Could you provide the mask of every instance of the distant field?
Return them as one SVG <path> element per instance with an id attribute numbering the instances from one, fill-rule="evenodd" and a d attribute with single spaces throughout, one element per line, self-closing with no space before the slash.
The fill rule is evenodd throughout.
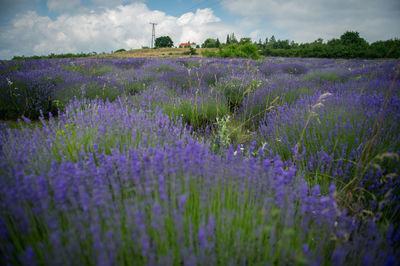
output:
<path id="1" fill-rule="evenodd" d="M 117 57 L 134 58 L 147 57 L 151 58 L 158 57 L 194 57 L 192 56 L 198 57 L 202 57 L 201 52 L 203 50 L 205 50 L 205 48 L 196 48 L 197 55 L 186 55 L 185 52 L 189 52 L 189 48 L 158 48 L 156 49 L 147 48 L 143 49 L 135 49 L 127 51 L 109 54 L 103 55 L 99 57 Z M 217 50 L 217 48 L 207 48 L 207 50 Z"/>

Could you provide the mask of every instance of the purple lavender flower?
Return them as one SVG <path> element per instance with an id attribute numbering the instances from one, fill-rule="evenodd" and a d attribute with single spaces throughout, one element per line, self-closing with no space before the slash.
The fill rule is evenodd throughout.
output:
<path id="1" fill-rule="evenodd" d="M 183 194 L 179 196 L 178 202 L 178 206 L 181 213 L 183 213 L 185 208 L 187 197 L 187 195 L 185 194 Z"/>

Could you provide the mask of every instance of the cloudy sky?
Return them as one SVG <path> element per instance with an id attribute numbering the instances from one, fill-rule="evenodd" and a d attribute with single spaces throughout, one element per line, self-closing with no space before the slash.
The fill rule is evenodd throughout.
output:
<path id="1" fill-rule="evenodd" d="M 299 42 L 311 42 L 321 37 L 325 40 L 337 38 L 347 30 L 357 31 L 369 42 L 394 38 L 400 38 L 400 0 L 394 0 L 234 0 L 68 0 L 0 0 L 0 59 L 9 59 L 16 55 L 46 55 L 50 53 L 108 52 L 122 48 L 129 49 L 150 46 L 151 38 L 151 22 L 157 23 L 155 37 L 169 35 L 177 46 L 180 42 L 193 41 L 200 44 L 208 37 L 218 38 L 225 43 L 227 33 L 234 32 L 237 37 L 250 37 L 255 41 L 274 35 L 278 39 L 287 39 Z"/>

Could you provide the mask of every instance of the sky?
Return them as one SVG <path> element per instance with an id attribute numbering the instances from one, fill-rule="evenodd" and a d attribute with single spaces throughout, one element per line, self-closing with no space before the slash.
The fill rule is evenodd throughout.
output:
<path id="1" fill-rule="evenodd" d="M 136 49 L 151 45 L 151 35 L 152 27 L 150 22 L 157 23 L 155 30 L 156 38 L 162 36 L 170 36 L 176 46 L 180 43 L 189 41 L 201 44 L 207 38 L 219 38 L 221 42 L 225 42 L 227 34 L 235 33 L 236 38 L 249 37 L 254 41 L 263 40 L 274 35 L 276 39 L 288 39 L 298 43 L 311 42 L 319 38 L 326 41 L 338 37 L 346 31 L 356 31 L 369 42 L 400 38 L 400 0 L 394 0 L 231 0 L 57 0 L 0 0 L 0 59 L 10 59 L 15 56 L 47 55 L 51 53 L 70 53 L 109 52 L 121 49 Z"/>

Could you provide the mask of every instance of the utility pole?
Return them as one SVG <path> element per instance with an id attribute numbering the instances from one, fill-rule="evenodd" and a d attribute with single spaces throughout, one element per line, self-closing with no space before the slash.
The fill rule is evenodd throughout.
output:
<path id="1" fill-rule="evenodd" d="M 157 23 L 153 23 L 151 22 L 148 24 L 152 24 L 152 35 L 151 48 L 153 48 L 155 43 L 155 25 L 157 25 Z"/>

